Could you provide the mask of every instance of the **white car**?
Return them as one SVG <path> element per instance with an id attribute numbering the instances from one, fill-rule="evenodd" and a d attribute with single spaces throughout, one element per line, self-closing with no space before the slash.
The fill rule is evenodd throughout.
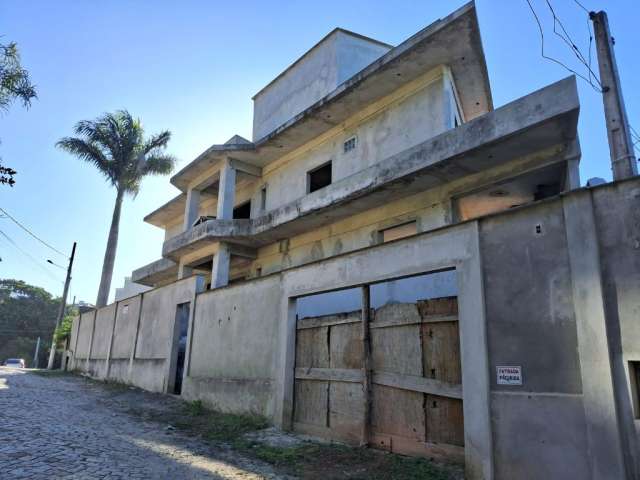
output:
<path id="1" fill-rule="evenodd" d="M 13 358 L 9 358 L 4 362 L 4 366 L 6 367 L 15 368 L 25 368 L 25 360 L 23 359 Z"/>

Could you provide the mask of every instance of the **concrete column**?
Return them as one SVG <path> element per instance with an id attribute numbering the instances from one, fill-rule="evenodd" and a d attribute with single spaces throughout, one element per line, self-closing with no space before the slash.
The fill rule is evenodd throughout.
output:
<path id="1" fill-rule="evenodd" d="M 609 348 L 607 338 L 606 318 L 604 306 L 599 251 L 591 194 L 587 191 L 563 198 L 563 202 L 571 275 L 581 374 L 584 406 L 591 466 L 594 478 L 633 478 L 626 475 L 620 429 L 617 416 Z"/>
<path id="2" fill-rule="evenodd" d="M 106 361 L 105 370 L 104 376 L 105 380 L 108 379 L 110 371 L 113 342 L 115 334 L 116 324 L 118 313 L 119 305 L 120 301 L 115 303 L 113 322 L 112 327 L 110 334 L 109 344 Z"/>
<path id="3" fill-rule="evenodd" d="M 189 267 L 188 267 L 181 261 L 179 262 L 178 271 L 178 280 L 189 277 L 193 274 L 193 269 Z"/>
<path id="4" fill-rule="evenodd" d="M 229 281 L 230 261 L 230 257 L 231 255 L 229 245 L 221 241 L 218 251 L 213 258 L 211 284 L 211 289 L 219 288 L 228 285 Z"/>
<path id="5" fill-rule="evenodd" d="M 183 231 L 190 229 L 198 217 L 199 210 L 200 196 L 200 191 L 195 189 L 189 189 L 187 192 L 187 199 L 186 199 L 184 216 Z"/>
<path id="6" fill-rule="evenodd" d="M 131 349 L 128 368 L 127 378 L 129 384 L 133 384 L 133 370 L 135 358 L 137 344 L 140 327 L 141 318 L 143 313 L 145 295 L 143 292 L 140 296 L 140 304 L 138 314 L 136 321 L 136 325 L 132 348 Z"/>
<path id="7" fill-rule="evenodd" d="M 226 159 L 220 171 L 220 175 L 217 208 L 217 219 L 225 220 L 229 220 L 233 218 L 233 212 L 235 197 L 236 175 L 236 169 L 232 166 L 230 160 Z"/>

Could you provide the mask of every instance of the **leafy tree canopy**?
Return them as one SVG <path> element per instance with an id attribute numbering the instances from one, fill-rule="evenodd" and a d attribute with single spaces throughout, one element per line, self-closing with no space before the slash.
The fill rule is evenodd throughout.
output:
<path id="1" fill-rule="evenodd" d="M 0 279 L 0 361 L 12 357 L 24 358 L 31 364 L 37 338 L 41 336 L 41 354 L 46 355 L 46 345 L 50 343 L 55 325 L 60 299 L 54 297 L 42 288 L 28 284 L 23 281 L 11 279 Z"/>
<path id="2" fill-rule="evenodd" d="M 15 100 L 20 100 L 26 109 L 31 105 L 31 100 L 37 98 L 36 88 L 31 82 L 28 71 L 23 68 L 20 61 L 20 55 L 16 43 L 12 42 L 7 44 L 0 43 L 0 111 L 6 112 Z M 14 176 L 17 172 L 13 169 L 3 165 L 0 161 L 0 184 L 7 184 L 11 186 L 15 183 Z"/>
<path id="3" fill-rule="evenodd" d="M 113 113 L 106 113 L 94 120 L 79 121 L 74 128 L 75 137 L 65 137 L 56 143 L 58 147 L 95 166 L 104 177 L 122 194 L 126 193 L 135 196 L 139 192 L 141 180 L 148 175 L 166 175 L 172 171 L 176 161 L 173 156 L 164 152 L 171 137 L 170 131 L 163 131 L 145 138 L 145 133 L 140 119 L 133 117 L 127 110 L 120 110 Z"/>

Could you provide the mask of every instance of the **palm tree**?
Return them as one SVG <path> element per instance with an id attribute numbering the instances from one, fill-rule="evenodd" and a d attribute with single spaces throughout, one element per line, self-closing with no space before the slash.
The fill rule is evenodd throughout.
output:
<path id="1" fill-rule="evenodd" d="M 96 306 L 101 307 L 107 304 L 112 277 L 117 246 L 122 202 L 126 193 L 135 197 L 139 192 L 141 180 L 146 176 L 156 174 L 165 175 L 172 172 L 176 158 L 163 152 L 172 134 L 167 130 L 145 139 L 143 128 L 139 119 L 134 119 L 128 111 L 121 110 L 114 113 L 106 113 L 92 121 L 79 121 L 74 128 L 74 133 L 79 137 L 65 137 L 56 143 L 58 147 L 94 165 L 116 189 L 116 199 L 104 259 Z"/>

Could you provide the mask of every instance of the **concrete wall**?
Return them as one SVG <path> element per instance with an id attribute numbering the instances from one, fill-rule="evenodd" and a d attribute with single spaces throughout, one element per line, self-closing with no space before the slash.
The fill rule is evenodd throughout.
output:
<path id="1" fill-rule="evenodd" d="M 398 92 L 387 99 L 383 99 L 359 114 L 358 119 L 348 123 L 349 127 L 343 130 L 337 129 L 333 134 L 304 146 L 275 165 L 264 170 L 261 182 L 267 185 L 266 209 L 271 210 L 293 201 L 307 194 L 307 172 L 332 160 L 332 178 L 334 182 L 366 168 L 406 149 L 414 146 L 445 131 L 453 126 L 445 110 L 445 105 L 449 105 L 449 101 L 446 97 L 444 70 L 438 69 L 425 75 L 402 92 Z M 357 147 L 349 152 L 343 153 L 343 142 L 354 135 L 357 137 Z M 259 203 L 259 190 L 254 197 L 254 203 Z"/>
<path id="2" fill-rule="evenodd" d="M 281 316 L 280 307 L 281 290 L 279 278 L 275 275 L 253 282 L 210 291 L 197 296 L 196 311 L 190 334 L 190 358 L 183 386 L 183 397 L 190 399 L 199 399 L 223 411 L 253 412 L 272 417 L 274 396 L 273 380 L 276 374 L 274 370 L 275 357 L 278 351 L 277 334 L 279 320 Z"/>
<path id="3" fill-rule="evenodd" d="M 586 432 L 576 326 L 572 301 L 571 278 L 562 202 L 552 202 L 483 220 L 480 225 L 489 352 L 491 371 L 491 414 L 496 464 L 496 478 L 590 478 Z M 521 366 L 524 380 L 521 386 L 497 385 L 496 366 Z"/>
<path id="4" fill-rule="evenodd" d="M 121 301 L 117 303 L 117 310 L 116 323 L 114 333 L 111 359 L 124 359 L 128 360 L 132 355 L 141 307 L 142 295 L 138 295 Z"/>
<path id="5" fill-rule="evenodd" d="M 538 169 L 557 161 L 557 148 L 550 148 L 539 152 L 535 158 L 525 157 L 515 158 L 508 164 L 483 171 L 449 183 L 445 186 L 428 190 L 372 209 L 292 237 L 286 243 L 275 243 L 258 249 L 258 256 L 251 266 L 252 275 L 258 267 L 265 274 L 323 259 L 342 253 L 379 244 L 381 239 L 379 234 L 380 230 L 411 221 L 416 221 L 418 233 L 438 228 L 454 222 L 453 202 L 455 197 L 487 185 L 496 183 L 530 171 L 536 168 L 536 161 Z"/>
<path id="6" fill-rule="evenodd" d="M 71 345 L 75 345 L 74 357 L 77 359 L 84 359 L 88 358 L 90 351 L 93 333 L 94 323 L 96 312 L 94 311 L 87 311 L 89 312 L 82 313 L 79 318 L 79 325 L 77 331 L 78 336 L 76 340 L 73 336 L 71 340 Z"/>
<path id="7" fill-rule="evenodd" d="M 85 313 L 79 318 L 77 329 L 73 329 L 70 345 L 75 345 L 71 368 L 101 379 L 116 381 L 137 386 L 150 391 L 163 392 L 171 392 L 174 382 L 175 362 L 177 351 L 175 319 L 177 305 L 189 302 L 192 310 L 196 292 L 203 289 L 202 277 L 191 277 L 109 305 L 94 311 Z"/>
<path id="8" fill-rule="evenodd" d="M 548 200 L 409 237 L 293 267 L 257 279 L 198 294 L 190 324 L 183 395 L 227 411 L 263 413 L 281 427 L 290 427 L 293 408 L 293 378 L 298 298 L 390 280 L 402 286 L 399 278 L 447 269 L 455 270 L 461 345 L 466 471 L 467 479 L 494 479 L 637 478 L 637 436 L 635 430 L 632 388 L 628 361 L 640 361 L 640 329 L 637 324 L 640 301 L 640 209 L 640 178 L 589 189 L 576 190 Z M 170 318 L 185 294 L 195 294 L 196 284 L 191 279 L 145 294 L 142 299 L 140 338 L 133 361 L 142 361 L 129 378 L 131 382 L 151 390 L 166 391 L 167 351 Z M 88 372 L 96 369 L 85 345 L 102 345 L 101 328 L 95 329 L 92 314 L 84 314 L 77 328 L 76 357 Z M 522 384 L 508 385 L 498 383 L 496 372 L 498 366 L 521 367 Z M 433 283 L 433 288 L 450 288 L 451 280 L 443 273 L 443 280 Z M 374 295 L 383 299 L 395 298 L 392 291 Z M 99 312 L 96 322 L 109 315 Z"/>
<path id="9" fill-rule="evenodd" d="M 295 349 L 295 316 L 315 314 L 319 307 L 333 311 L 360 305 L 353 294 L 337 292 L 317 297 L 332 305 L 315 305 L 312 297 L 297 297 L 451 267 L 455 268 L 459 298 L 463 371 L 467 473 L 470 478 L 522 479 L 607 478 L 634 478 L 635 435 L 628 363 L 639 359 L 638 296 L 640 288 L 640 261 L 636 261 L 640 232 L 637 206 L 640 195 L 640 179 L 589 190 L 574 191 L 553 199 L 438 230 L 287 269 L 265 277 L 199 295 L 194 323 L 191 362 L 184 395 L 230 411 L 257 411 L 268 415 L 279 425 L 287 427 L 292 407 L 292 353 Z M 522 385 L 498 385 L 496 370 L 497 366 L 521 366 Z M 430 288 L 447 290 L 452 284 L 446 272 Z M 617 351 L 612 318 L 620 318 L 620 347 Z M 589 255 L 600 260 L 597 264 L 583 263 Z M 624 375 L 616 377 L 616 357 Z M 590 217 L 594 228 L 584 229 Z M 597 311 L 597 299 L 601 299 L 601 315 Z M 393 291 L 381 296 L 393 298 Z M 598 244 L 589 248 L 591 238 Z"/>
<path id="10" fill-rule="evenodd" d="M 334 30 L 256 95 L 254 101 L 253 140 L 257 140 L 265 136 L 331 92 L 340 84 L 368 65 L 388 51 L 390 47 L 359 36 L 355 36 L 340 30 Z"/>

